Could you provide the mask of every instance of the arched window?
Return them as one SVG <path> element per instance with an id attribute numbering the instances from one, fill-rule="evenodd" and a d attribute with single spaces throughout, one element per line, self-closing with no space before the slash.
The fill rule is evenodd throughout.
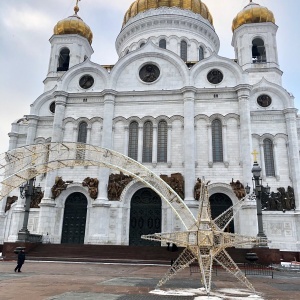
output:
<path id="1" fill-rule="evenodd" d="M 223 162 L 223 150 L 222 131 L 222 124 L 220 120 L 219 119 L 215 119 L 212 123 L 212 142 L 213 158 L 213 162 Z"/>
<path id="2" fill-rule="evenodd" d="M 269 139 L 264 139 L 263 143 L 264 153 L 265 166 L 266 176 L 275 176 L 274 156 L 273 151 L 273 144 L 271 140 Z"/>
<path id="3" fill-rule="evenodd" d="M 151 121 L 148 121 L 144 123 L 143 132 L 143 154 L 142 161 L 145 162 L 152 162 L 152 152 L 153 134 L 153 125 Z"/>
<path id="4" fill-rule="evenodd" d="M 187 60 L 187 42 L 185 41 L 181 41 L 180 48 L 180 56 L 182 60 L 186 62 Z"/>
<path id="5" fill-rule="evenodd" d="M 138 133 L 139 127 L 137 122 L 135 121 L 134 121 L 130 123 L 129 128 L 129 137 L 128 152 L 128 156 L 133 159 L 137 160 L 138 158 Z"/>
<path id="6" fill-rule="evenodd" d="M 163 49 L 166 49 L 166 39 L 160 39 L 159 42 L 159 47 Z"/>
<path id="7" fill-rule="evenodd" d="M 158 125 L 158 134 L 157 153 L 157 161 L 160 162 L 167 162 L 167 143 L 168 129 L 167 122 L 165 121 L 160 121 Z"/>
<path id="8" fill-rule="evenodd" d="M 87 123 L 85 122 L 81 122 L 79 125 L 78 131 L 78 135 L 77 142 L 81 144 L 77 144 L 76 149 L 77 147 L 76 155 L 76 159 L 80 160 L 84 160 L 85 156 L 85 150 L 86 146 L 82 144 L 85 144 L 87 140 Z"/>
<path id="9" fill-rule="evenodd" d="M 63 48 L 60 52 L 58 62 L 58 66 L 57 71 L 67 71 L 69 69 L 70 55 L 70 50 L 67 48 Z"/>
<path id="10" fill-rule="evenodd" d="M 140 48 L 144 47 L 145 46 L 145 42 L 143 42 L 140 44 Z"/>
<path id="11" fill-rule="evenodd" d="M 252 62 L 255 63 L 259 63 L 266 62 L 266 51 L 265 47 L 264 42 L 263 40 L 259 38 L 255 38 L 252 42 Z"/>
<path id="12" fill-rule="evenodd" d="M 203 60 L 204 58 L 204 50 L 202 46 L 200 46 L 199 49 L 199 61 Z"/>
<path id="13" fill-rule="evenodd" d="M 77 142 L 82 143 L 86 143 L 87 139 L 87 123 L 85 122 L 81 122 L 79 125 L 78 133 L 78 137 Z"/>

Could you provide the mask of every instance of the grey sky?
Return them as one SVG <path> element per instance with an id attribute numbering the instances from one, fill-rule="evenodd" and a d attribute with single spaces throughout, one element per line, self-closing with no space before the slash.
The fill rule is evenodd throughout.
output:
<path id="1" fill-rule="evenodd" d="M 58 21 L 72 14 L 76 0 L 12 0 L 6 1 L 2 0 L 0 14 L 0 64 L 1 68 L 0 77 L 0 96 L 1 106 L 0 115 L 1 119 L 0 132 L 0 154 L 8 149 L 8 135 L 13 121 L 30 112 L 30 105 L 43 91 L 43 81 L 47 74 L 50 50 L 49 39 L 53 32 L 53 28 Z M 283 80 L 283 86 L 295 96 L 296 107 L 300 107 L 300 86 L 298 74 L 300 67 L 299 58 L 300 40 L 299 36 L 300 24 L 299 12 L 300 8 L 300 1 L 292 0 L 256 0 L 255 2 L 270 9 L 275 15 L 276 23 L 279 27 L 277 39 L 280 67 L 284 71 Z M 117 61 L 117 57 L 114 45 L 116 37 L 120 31 L 123 17 L 133 0 L 81 0 L 79 16 L 91 27 L 94 35 L 93 48 L 95 52 L 92 57 L 92 61 L 101 64 L 113 64 Z M 234 53 L 231 44 L 232 35 L 231 24 L 234 17 L 250 0 L 202 0 L 207 4 L 214 19 L 214 25 L 221 42 L 221 47 L 219 55 L 234 59 Z"/>

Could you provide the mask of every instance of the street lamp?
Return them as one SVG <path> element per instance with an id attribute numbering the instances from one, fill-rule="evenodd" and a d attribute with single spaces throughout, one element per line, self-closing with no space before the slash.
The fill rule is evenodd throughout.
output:
<path id="1" fill-rule="evenodd" d="M 38 194 L 41 193 L 41 186 L 35 187 L 35 178 L 32 178 L 24 184 L 19 187 L 20 191 L 20 195 L 23 200 L 25 197 L 25 206 L 24 204 L 25 209 L 24 218 L 22 227 L 18 233 L 18 241 L 25 242 L 29 241 L 30 233 L 27 227 L 28 226 L 29 212 L 32 199 L 34 197 Z"/>
<path id="2" fill-rule="evenodd" d="M 260 241 L 259 247 L 266 247 L 268 246 L 267 241 L 267 237 L 263 230 L 262 214 L 262 210 L 261 199 L 262 193 L 264 190 L 267 194 L 268 193 L 270 192 L 270 188 L 267 184 L 267 188 L 262 186 L 261 172 L 261 168 L 255 159 L 252 170 L 253 177 L 252 179 L 253 183 L 253 187 L 257 204 L 257 212 L 258 228 L 258 232 L 257 237 L 260 238 L 261 243 Z M 250 188 L 247 183 L 247 185 L 245 189 L 248 195 L 250 192 Z"/>

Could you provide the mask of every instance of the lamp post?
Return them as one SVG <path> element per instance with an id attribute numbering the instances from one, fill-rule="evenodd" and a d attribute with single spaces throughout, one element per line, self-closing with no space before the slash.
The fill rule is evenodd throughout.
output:
<path id="1" fill-rule="evenodd" d="M 35 178 L 31 178 L 26 184 L 19 186 L 20 191 L 20 195 L 23 200 L 25 197 L 25 211 L 24 216 L 23 225 L 19 232 L 18 233 L 18 241 L 25 242 L 29 241 L 30 232 L 29 231 L 27 227 L 28 223 L 30 207 L 32 199 L 36 194 L 41 193 L 41 186 L 35 187 Z"/>
<path id="2" fill-rule="evenodd" d="M 263 189 L 268 191 L 269 193 L 271 187 L 267 186 L 266 188 L 262 186 L 262 180 L 260 176 L 261 174 L 261 168 L 255 159 L 252 170 L 253 177 L 252 179 L 253 181 L 253 185 L 255 192 L 257 207 L 257 214 L 258 228 L 258 232 L 257 237 L 260 238 L 261 242 L 258 246 L 261 247 L 266 247 L 268 246 L 267 241 L 267 237 L 263 229 L 262 212 L 261 197 L 263 190 Z M 247 188 L 246 192 L 249 191 L 250 193 L 250 188 L 248 185 Z"/>

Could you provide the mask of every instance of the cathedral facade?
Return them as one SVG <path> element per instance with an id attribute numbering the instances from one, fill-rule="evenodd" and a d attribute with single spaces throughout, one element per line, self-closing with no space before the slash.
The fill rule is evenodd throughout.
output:
<path id="1" fill-rule="evenodd" d="M 168 183 L 195 213 L 199 198 L 197 187 L 202 177 L 210 181 L 209 190 L 213 218 L 246 197 L 245 186 L 252 186 L 252 167 L 255 159 L 261 167 L 263 223 L 265 233 L 269 240 L 269 248 L 300 251 L 300 233 L 296 230 L 300 225 L 300 180 L 298 118 L 293 96 L 282 87 L 282 72 L 279 65 L 276 39 L 277 27 L 273 13 L 267 8 L 251 2 L 237 15 L 232 24 L 232 43 L 235 53 L 235 59 L 218 56 L 220 41 L 213 25 L 213 19 L 207 6 L 200 0 L 177 1 L 163 0 L 154 1 L 135 0 L 126 12 L 120 33 L 116 39 L 116 49 L 119 57 L 115 65 L 100 65 L 92 61 L 92 30 L 79 16 L 79 7 L 75 7 L 75 14 L 57 23 L 50 41 L 51 47 L 50 61 L 43 94 L 32 103 L 30 114 L 15 121 L 9 134 L 10 140 L 9 150 L 28 145 L 51 142 L 88 144 L 115 150 L 141 163 Z M 182 230 L 181 222 L 155 192 L 128 175 L 108 169 L 91 166 L 65 168 L 37 176 L 36 181 L 44 192 L 31 203 L 28 226 L 29 232 L 44 235 L 44 242 L 59 243 L 128 245 L 141 245 L 145 243 L 139 238 L 143 234 Z M 0 204 L 0 243 L 16 241 L 24 217 L 24 200 L 15 189 Z M 249 196 L 227 231 L 256 236 L 258 232 L 256 202 Z"/>

